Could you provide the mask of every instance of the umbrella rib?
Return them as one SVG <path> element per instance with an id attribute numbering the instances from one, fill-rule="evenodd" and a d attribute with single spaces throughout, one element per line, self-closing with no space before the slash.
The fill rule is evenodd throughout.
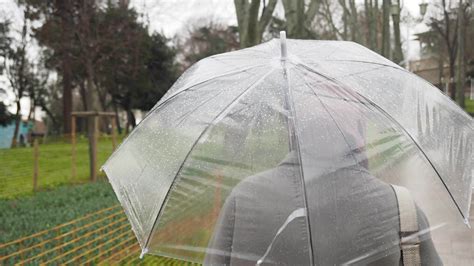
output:
<path id="1" fill-rule="evenodd" d="M 268 64 L 259 64 L 250 67 L 242 68 L 230 71 L 204 80 L 191 85 L 187 88 L 181 90 L 177 92 L 170 96 L 161 103 L 152 108 L 147 114 L 144 119 L 150 114 L 159 108 L 160 108 L 184 92 L 188 91 L 190 89 L 208 82 L 213 80 L 216 79 L 235 74 L 243 72 L 247 72 L 249 70 L 259 67 L 267 65 Z"/>
<path id="2" fill-rule="evenodd" d="M 368 64 L 374 65 L 378 65 L 382 67 L 389 67 L 407 74 L 419 78 L 416 74 L 405 69 L 400 67 L 393 66 L 386 64 L 367 61 L 359 60 L 325 60 L 323 61 L 334 62 L 352 62 Z M 341 77 L 352 76 L 356 74 L 366 73 L 367 72 L 379 70 L 381 68 L 375 68 L 367 71 L 357 72 L 347 75 L 339 76 Z M 424 82 L 425 83 L 431 87 L 435 87 L 436 88 L 435 86 L 424 79 L 420 79 L 420 82 Z M 459 107 L 450 97 L 447 97 L 448 100 L 455 104 L 454 106 Z M 468 114 L 465 112 L 461 112 L 462 114 L 463 115 L 470 118 Z M 307 66 L 307 68 L 312 68 L 312 67 L 306 64 L 302 64 L 300 65 Z M 473 126 L 472 125 L 468 124 L 468 125 L 472 130 Z M 437 88 L 436 92 L 442 94 Z M 323 74 L 319 73 L 317 74 L 324 76 Z M 314 71 L 312 72 L 316 72 L 318 71 Z"/>
<path id="3" fill-rule="evenodd" d="M 311 90 L 321 104 L 324 109 L 332 120 L 336 126 L 343 138 L 345 143 L 349 150 L 351 150 L 351 147 L 341 127 L 334 117 L 331 113 L 328 106 L 323 102 L 321 98 L 315 91 L 312 86 L 305 81 L 304 81 L 306 86 Z M 351 156 L 354 160 L 355 163 L 357 163 L 357 159 L 351 151 Z"/>
<path id="4" fill-rule="evenodd" d="M 284 74 L 287 84 L 287 93 L 284 94 L 287 99 L 290 111 L 292 113 L 293 119 L 291 125 L 289 122 L 290 130 L 292 130 L 294 134 L 297 155 L 299 164 L 301 184 L 301 188 L 303 193 L 303 201 L 304 207 L 306 211 L 305 215 L 308 233 L 308 239 L 310 251 L 311 252 L 310 257 L 310 264 L 314 266 L 314 252 L 311 233 L 311 229 L 309 217 L 310 216 L 309 212 L 306 187 L 305 185 L 304 172 L 302 165 L 302 157 L 300 148 L 299 143 L 299 137 L 296 129 L 297 127 L 296 122 L 294 118 L 296 116 L 296 112 L 294 108 L 294 104 L 293 100 L 291 96 L 289 75 L 287 67 L 285 61 L 282 62 Z M 290 131 L 289 141 L 291 147 L 292 136 Z"/>
<path id="5" fill-rule="evenodd" d="M 358 95 L 365 99 L 378 110 L 390 120 L 394 123 L 409 137 L 431 166 L 436 173 L 439 178 L 441 182 L 444 186 L 454 203 L 460 213 L 462 217 L 464 222 L 468 221 L 468 218 L 465 217 L 464 214 L 455 199 L 447 185 L 441 176 L 437 168 L 424 151 L 419 144 L 409 132 L 394 118 L 374 102 L 362 95 L 357 92 L 356 92 Z"/>
<path id="6" fill-rule="evenodd" d="M 409 132 L 392 116 L 377 104 L 363 95 L 357 91 L 351 90 L 364 99 L 370 104 L 374 107 L 383 115 L 391 121 L 396 125 L 409 137 L 431 166 L 439 178 L 441 182 L 450 196 L 454 204 L 458 210 L 462 217 L 464 222 L 468 221 L 460 207 L 454 198 L 450 190 L 432 161 L 429 158 L 419 144 Z M 347 90 L 345 84 L 336 79 L 325 75 L 315 70 L 311 67 L 303 63 L 299 63 L 299 65 L 311 72 L 315 74 L 319 75 L 338 84 L 341 84 L 343 89 Z"/>
<path id="7" fill-rule="evenodd" d="M 255 65 L 250 67 L 238 69 L 233 71 L 227 72 L 217 76 L 210 78 L 207 79 L 194 84 L 185 89 L 181 90 L 170 96 L 161 103 L 157 103 L 144 117 L 139 123 L 137 127 L 147 119 L 152 113 L 166 104 L 167 104 L 172 100 L 184 92 L 199 85 L 203 84 L 212 80 L 231 75 L 243 72 L 247 72 L 249 70 L 259 67 L 267 65 L 268 64 L 258 64 L 260 65 Z M 117 151 L 126 143 L 127 143 L 130 138 L 136 131 L 137 130 L 133 130 L 127 138 L 117 147 L 116 151 Z M 115 156 L 116 152 L 114 152 L 107 160 L 105 164 L 104 165 L 109 161 Z"/>
<path id="8" fill-rule="evenodd" d="M 403 72 L 407 72 L 412 73 L 408 71 L 407 70 L 400 67 L 382 63 L 373 62 L 361 60 L 353 60 L 335 59 L 327 59 L 323 61 L 334 62 L 348 62 L 359 63 L 375 65 L 387 67 L 393 68 L 399 70 Z"/>
<path id="9" fill-rule="evenodd" d="M 169 199 L 169 195 L 176 183 L 177 178 L 182 170 L 187 160 L 192 152 L 199 141 L 211 127 L 211 126 L 216 124 L 223 116 L 227 114 L 227 112 L 236 102 L 259 84 L 276 69 L 272 68 L 265 74 L 257 80 L 250 85 L 234 99 L 226 106 L 224 107 L 222 111 L 218 113 L 214 119 L 207 125 L 196 139 L 180 165 L 173 181 L 165 196 L 164 201 L 156 217 L 151 229 L 150 233 L 144 246 L 143 250 L 147 250 L 147 247 L 152 237 L 151 237 L 156 226 L 156 224 L 160 217 L 164 208 L 167 203 Z"/>

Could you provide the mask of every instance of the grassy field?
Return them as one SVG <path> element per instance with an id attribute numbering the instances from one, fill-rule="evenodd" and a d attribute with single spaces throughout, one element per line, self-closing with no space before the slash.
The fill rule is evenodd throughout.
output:
<path id="1" fill-rule="evenodd" d="M 89 176 L 89 159 L 87 139 L 79 137 L 77 144 L 77 157 L 76 162 L 77 174 L 76 178 L 72 179 L 71 168 L 72 164 L 71 155 L 71 144 L 66 140 L 60 140 L 49 141 L 39 145 L 39 171 L 38 186 L 40 190 L 44 190 L 53 188 L 59 185 L 74 183 L 82 183 L 88 180 Z M 33 193 L 33 169 L 34 165 L 33 154 L 33 148 L 29 147 L 23 147 L 14 149 L 0 149 L 0 159 L 1 163 L 0 178 L 0 198 L 12 198 Z M 100 139 L 98 146 L 98 153 L 99 165 L 102 165 L 112 152 L 112 140 L 106 136 Z"/>
<path id="2" fill-rule="evenodd" d="M 470 100 L 468 97 L 465 101 L 466 105 L 465 110 L 472 115 L 474 115 L 474 100 Z"/>

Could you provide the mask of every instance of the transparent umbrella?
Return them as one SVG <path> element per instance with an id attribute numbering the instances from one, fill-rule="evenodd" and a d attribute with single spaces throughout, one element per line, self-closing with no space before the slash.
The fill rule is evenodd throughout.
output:
<path id="1" fill-rule="evenodd" d="M 433 85 L 373 52 L 355 43 L 336 41 L 286 40 L 284 36 L 251 48 L 209 57 L 197 63 L 187 70 L 102 167 L 129 219 L 143 252 L 209 264 L 306 264 L 329 265 L 349 263 L 369 263 L 396 264 L 414 249 L 418 255 L 415 260 L 425 265 L 473 261 L 473 232 L 468 228 L 473 168 L 473 152 L 474 126 L 472 118 Z M 412 220 L 413 229 L 407 228 L 407 217 Z"/>

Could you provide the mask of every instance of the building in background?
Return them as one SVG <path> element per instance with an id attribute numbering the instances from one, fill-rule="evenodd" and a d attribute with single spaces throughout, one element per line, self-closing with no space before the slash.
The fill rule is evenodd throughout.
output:
<path id="1" fill-rule="evenodd" d="M 449 79 L 449 66 L 447 57 L 445 54 L 445 48 L 439 38 L 439 33 L 429 30 L 416 34 L 415 33 L 416 39 L 420 45 L 420 59 L 409 61 L 409 70 L 414 73 L 433 84 L 445 93 L 449 95 L 449 83 L 456 82 L 456 80 Z M 471 82 L 468 81 L 474 77 L 474 47 L 467 46 L 465 51 L 466 59 L 466 75 L 467 79 L 465 85 L 465 93 L 467 99 L 471 96 Z M 467 34 L 468 39 L 474 36 L 471 28 Z M 454 66 L 457 68 L 457 64 Z"/>
<path id="2" fill-rule="evenodd" d="M 15 126 L 15 122 L 13 121 L 6 126 L 0 126 L 0 149 L 6 148 L 10 148 L 11 147 L 12 139 L 14 134 Z M 29 137 L 34 125 L 32 122 L 26 121 L 21 121 L 20 124 L 17 142 L 20 147 L 29 145 L 28 141 Z"/>
<path id="3" fill-rule="evenodd" d="M 47 134 L 47 127 L 44 121 L 37 120 L 33 121 L 22 120 L 20 123 L 19 132 L 17 140 L 18 146 L 21 147 L 29 146 L 32 142 L 32 135 L 39 136 L 43 136 Z M 15 122 L 13 121 L 6 126 L 0 126 L 0 149 L 10 148 L 15 127 Z"/>

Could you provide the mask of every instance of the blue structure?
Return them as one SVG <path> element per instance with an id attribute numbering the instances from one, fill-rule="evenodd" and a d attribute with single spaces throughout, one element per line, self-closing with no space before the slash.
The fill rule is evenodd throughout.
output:
<path id="1" fill-rule="evenodd" d="M 13 120 L 10 124 L 4 127 L 0 125 L 0 149 L 5 148 L 9 148 L 11 147 L 11 143 L 13 136 L 15 127 L 15 123 Z M 29 122 L 21 121 L 20 124 L 18 137 L 17 140 L 19 144 L 21 136 L 23 136 L 25 141 L 26 142 L 29 131 L 33 128 L 33 123 Z"/>

